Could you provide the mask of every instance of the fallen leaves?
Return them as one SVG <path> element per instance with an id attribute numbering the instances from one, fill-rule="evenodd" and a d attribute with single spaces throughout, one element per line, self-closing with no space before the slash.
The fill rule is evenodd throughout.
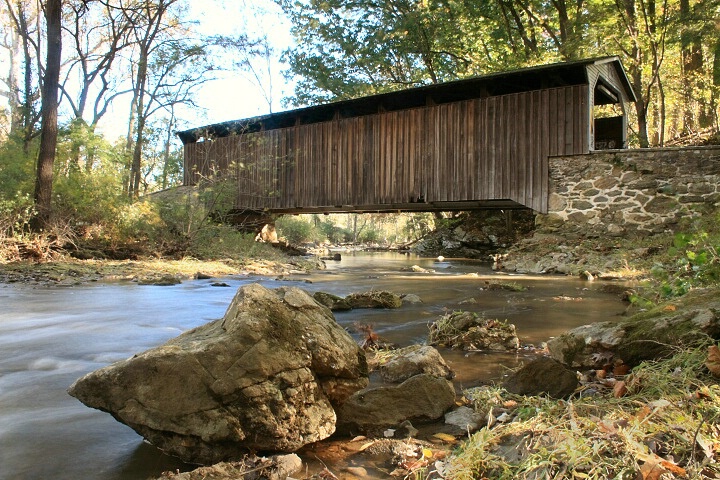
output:
<path id="1" fill-rule="evenodd" d="M 613 394 L 615 398 L 619 398 L 624 396 L 627 395 L 628 391 L 625 381 L 617 381 L 614 385 L 613 390 Z"/>
<path id="2" fill-rule="evenodd" d="M 455 436 L 448 434 L 440 432 L 432 435 L 432 437 L 444 442 L 451 444 L 453 444 L 457 443 L 457 439 Z"/>
<path id="3" fill-rule="evenodd" d="M 708 349 L 708 355 L 707 360 L 705 364 L 708 369 L 713 376 L 720 378 L 720 349 L 715 345 L 711 345 Z"/>
<path id="4" fill-rule="evenodd" d="M 687 477 L 687 471 L 683 468 L 659 457 L 656 455 L 651 455 L 640 468 L 641 480 L 661 480 L 664 474 L 670 473 L 682 477 Z"/>

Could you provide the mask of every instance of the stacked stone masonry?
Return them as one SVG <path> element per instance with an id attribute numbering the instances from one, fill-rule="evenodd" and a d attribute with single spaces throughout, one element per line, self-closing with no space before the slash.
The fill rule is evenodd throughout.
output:
<path id="1" fill-rule="evenodd" d="M 545 230 L 571 232 L 589 236 L 604 235 L 628 236 L 653 234 L 673 230 L 684 217 L 695 217 L 720 206 L 720 147 L 698 147 L 694 148 L 638 149 L 596 152 L 586 155 L 549 158 L 550 174 L 549 214 L 537 216 L 538 227 Z"/>

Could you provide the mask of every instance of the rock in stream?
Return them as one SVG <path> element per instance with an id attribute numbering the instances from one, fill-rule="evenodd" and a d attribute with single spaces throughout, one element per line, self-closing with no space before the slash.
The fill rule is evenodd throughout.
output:
<path id="1" fill-rule="evenodd" d="M 257 283 L 240 287 L 223 318 L 190 330 L 160 346 L 85 375 L 69 387 L 69 393 L 88 406 L 108 412 L 119 421 L 129 426 L 157 447 L 188 462 L 205 464 L 228 460 L 238 460 L 249 450 L 259 451 L 292 452 L 305 445 L 327 438 L 335 431 L 336 418 L 335 409 L 356 391 L 367 386 L 367 365 L 364 353 L 346 331 L 336 323 L 330 311 L 300 289 L 292 287 L 270 290 Z"/>

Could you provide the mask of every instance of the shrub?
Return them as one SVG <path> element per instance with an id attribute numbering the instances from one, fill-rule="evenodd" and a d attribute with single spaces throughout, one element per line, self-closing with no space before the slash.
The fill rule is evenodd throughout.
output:
<path id="1" fill-rule="evenodd" d="M 720 284 L 720 233 L 713 224 L 703 225 L 696 224 L 687 231 L 675 234 L 672 245 L 668 250 L 668 259 L 663 263 L 656 264 L 651 271 L 654 278 L 660 282 L 659 294 L 665 298 L 682 296 L 694 287 Z"/>
<path id="2" fill-rule="evenodd" d="M 359 233 L 358 238 L 358 242 L 365 243 L 376 243 L 382 239 L 382 233 L 378 229 L 374 228 L 367 228 Z"/>
<path id="3" fill-rule="evenodd" d="M 5 200 L 0 194 L 0 238 L 9 237 L 22 236 L 29 231 L 29 223 L 35 212 L 32 198 L 27 194 L 18 194 L 16 198 L 12 200 Z"/>
<path id="4" fill-rule="evenodd" d="M 332 243 L 340 243 L 353 241 L 354 236 L 352 231 L 350 229 L 337 226 L 329 220 L 318 223 L 318 228 L 321 233 L 326 239 Z"/>
<path id="5" fill-rule="evenodd" d="M 298 244 L 312 240 L 314 233 L 314 227 L 307 221 L 301 217 L 293 216 L 283 216 L 276 220 L 276 226 L 279 235 L 285 238 L 290 244 Z"/>
<path id="6" fill-rule="evenodd" d="M 254 235 L 240 232 L 228 225 L 207 225 L 196 233 L 188 244 L 185 253 L 197 258 L 205 260 L 232 258 L 262 258 L 268 260 L 279 260 L 283 258 L 283 253 L 267 244 L 254 241 Z"/>

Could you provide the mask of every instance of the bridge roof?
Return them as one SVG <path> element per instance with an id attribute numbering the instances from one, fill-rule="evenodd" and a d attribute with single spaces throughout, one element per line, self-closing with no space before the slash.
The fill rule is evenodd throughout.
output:
<path id="1" fill-rule="evenodd" d="M 194 143 L 203 138 L 217 138 L 243 133 L 291 127 L 300 124 L 309 124 L 329 121 L 338 118 L 347 118 L 378 113 L 460 101 L 464 100 L 588 83 L 587 67 L 592 65 L 611 64 L 622 84 L 626 98 L 635 100 L 635 95 L 618 56 L 610 56 L 529 67 L 515 70 L 488 74 L 449 82 L 428 85 L 348 100 L 339 101 L 260 116 L 208 125 L 177 132 L 183 144 Z M 596 99 L 596 104 L 602 104 L 602 99 Z M 606 103 L 616 103 L 608 98 Z"/>

